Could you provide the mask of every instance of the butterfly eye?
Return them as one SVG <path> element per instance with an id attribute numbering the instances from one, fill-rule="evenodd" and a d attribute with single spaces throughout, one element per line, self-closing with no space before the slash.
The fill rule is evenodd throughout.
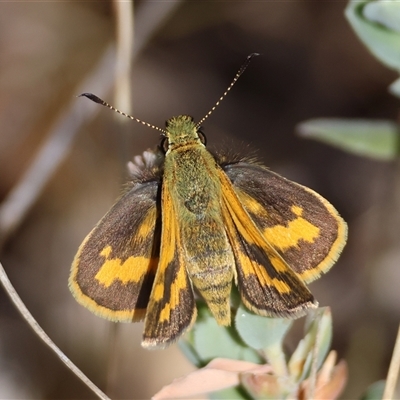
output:
<path id="1" fill-rule="evenodd" d="M 202 144 L 203 143 L 205 146 L 207 143 L 207 139 L 205 135 L 202 131 L 198 130 L 198 133 L 197 131 L 200 140 Z"/>
<path id="2" fill-rule="evenodd" d="M 160 147 L 165 154 L 168 150 L 169 146 L 169 141 L 167 137 L 163 137 L 160 144 Z"/>

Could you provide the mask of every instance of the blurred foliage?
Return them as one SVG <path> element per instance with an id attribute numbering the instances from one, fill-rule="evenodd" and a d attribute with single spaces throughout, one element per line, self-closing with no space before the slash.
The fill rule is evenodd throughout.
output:
<path id="1" fill-rule="evenodd" d="M 344 387 L 347 377 L 347 368 L 343 361 L 336 365 L 336 352 L 331 352 L 328 356 L 332 335 L 332 323 L 330 309 L 322 308 L 309 313 L 305 322 L 304 335 L 291 355 L 285 353 L 283 343 L 292 322 L 286 319 L 261 317 L 250 312 L 241 304 L 236 312 L 235 325 L 242 341 L 236 337 L 233 342 L 228 337 L 234 337 L 234 329 L 218 327 L 208 308 L 200 304 L 201 315 L 192 330 L 181 343 L 182 350 L 191 358 L 196 354 L 196 365 L 201 366 L 210 360 L 214 360 L 200 370 L 192 373 L 187 377 L 175 381 L 156 394 L 155 399 L 159 400 L 171 398 L 186 398 L 214 391 L 210 398 L 253 399 L 294 399 L 313 398 L 336 399 Z M 242 350 L 245 345 L 257 356 L 249 358 L 247 353 Z M 216 380 L 208 378 L 210 369 L 217 375 Z M 197 336 L 204 337 L 204 340 L 196 340 Z M 239 360 L 244 364 L 239 364 L 234 360 Z M 225 341 L 221 339 L 225 332 Z M 236 351 L 239 345 L 242 351 Z M 218 388 L 223 389 L 216 392 Z"/>
<path id="2" fill-rule="evenodd" d="M 209 310 L 204 302 L 198 302 L 198 317 L 194 328 L 187 333 L 185 340 L 180 342 L 181 348 L 190 359 L 194 359 L 194 364 L 199 367 L 206 364 L 216 357 L 222 357 L 254 362 L 260 362 L 261 359 L 257 352 L 245 345 L 240 338 L 234 327 L 230 327 L 223 329 L 219 326 L 211 315 Z"/>
<path id="3" fill-rule="evenodd" d="M 314 119 L 302 123 L 297 127 L 300 134 L 304 137 L 316 139 L 355 154 L 380 160 L 392 160 L 398 157 L 400 148 L 399 143 L 400 127 L 398 123 L 390 121 L 379 121 L 336 119 Z M 376 58 L 386 66 L 400 73 L 400 2 L 380 0 L 376 1 L 367 1 L 351 0 L 344 13 L 352 27 L 360 39 Z M 400 77 L 389 88 L 390 92 L 400 98 Z"/>
<path id="4" fill-rule="evenodd" d="M 400 126 L 394 122 L 387 120 L 380 121 L 376 120 L 363 120 L 332 118 L 321 118 L 303 122 L 297 126 L 298 133 L 305 138 L 312 138 L 339 148 L 350 153 L 379 160 L 389 161 L 395 159 L 399 153 Z"/>
<path id="5" fill-rule="evenodd" d="M 400 5 L 397 1 L 369 0 L 363 1 L 351 0 L 346 9 L 345 14 L 352 27 L 360 39 L 376 58 L 388 67 L 400 73 Z"/>
<path id="6" fill-rule="evenodd" d="M 362 394 L 361 400 L 379 400 L 383 398 L 384 390 L 386 381 L 382 380 L 374 383 L 368 387 L 363 395 Z"/>

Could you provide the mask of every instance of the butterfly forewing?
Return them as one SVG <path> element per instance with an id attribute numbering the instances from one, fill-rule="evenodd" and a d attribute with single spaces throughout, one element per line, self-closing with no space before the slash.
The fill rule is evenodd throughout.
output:
<path id="1" fill-rule="evenodd" d="M 225 172 L 231 180 L 240 201 L 267 241 L 282 257 L 286 262 L 306 283 L 315 279 L 322 273 L 328 271 L 336 260 L 345 245 L 347 234 L 347 225 L 332 205 L 321 196 L 310 189 L 286 179 L 262 166 L 246 162 L 238 163 L 224 166 Z"/>
<path id="2" fill-rule="evenodd" d="M 145 314 L 159 258 L 161 228 L 160 224 L 159 195 L 159 183 L 155 181 L 136 183 L 109 211 L 89 234 L 80 247 L 73 263 L 69 283 L 70 288 L 78 302 L 100 316 L 116 321 L 130 322 L 143 319 Z"/>
<path id="3" fill-rule="evenodd" d="M 282 258 L 279 254 L 266 240 L 258 228 L 251 219 L 248 213 L 243 207 L 233 188 L 231 183 L 223 171 L 219 169 L 218 174 L 222 183 L 225 223 L 235 257 L 238 288 L 244 303 L 249 309 L 261 315 L 285 317 L 298 317 L 305 314 L 307 309 L 316 307 L 316 303 L 311 293 L 295 273 Z"/>

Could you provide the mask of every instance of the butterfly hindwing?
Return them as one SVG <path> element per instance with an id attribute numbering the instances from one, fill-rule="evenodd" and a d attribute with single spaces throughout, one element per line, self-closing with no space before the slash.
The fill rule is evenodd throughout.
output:
<path id="1" fill-rule="evenodd" d="M 136 182 L 131 189 L 122 196 L 89 234 L 81 245 L 73 262 L 69 283 L 70 288 L 77 301 L 96 314 L 113 321 L 130 322 L 140 320 L 144 318 L 159 258 L 160 235 L 161 231 L 159 203 L 159 182 L 155 181 L 145 182 Z"/>
<path id="2" fill-rule="evenodd" d="M 219 169 L 218 174 L 222 184 L 223 202 L 224 206 L 223 210 L 226 229 L 231 242 L 232 249 L 235 255 L 237 283 L 242 300 L 249 309 L 260 315 L 284 317 L 298 317 L 305 314 L 307 309 L 316 307 L 316 302 L 308 289 L 277 252 L 266 240 L 247 212 L 243 207 L 230 181 L 223 171 Z"/>
<path id="3" fill-rule="evenodd" d="M 146 348 L 164 348 L 176 340 L 194 323 L 197 313 L 192 286 L 186 270 L 187 265 L 182 248 L 179 226 L 173 202 L 167 185 L 164 185 L 162 193 L 162 226 L 160 260 L 150 298 L 146 315 L 142 346 Z"/>
<path id="4" fill-rule="evenodd" d="M 226 165 L 224 169 L 234 187 L 240 201 L 267 241 L 282 257 L 304 282 L 309 282 L 317 278 L 322 273 L 328 271 L 336 260 L 343 248 L 347 237 L 347 225 L 330 203 L 321 196 L 310 189 L 286 179 L 262 166 L 248 162 L 239 162 L 234 164 Z"/>

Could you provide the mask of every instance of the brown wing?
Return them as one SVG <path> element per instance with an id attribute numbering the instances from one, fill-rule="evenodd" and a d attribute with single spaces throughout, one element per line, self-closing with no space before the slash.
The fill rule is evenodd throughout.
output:
<path id="1" fill-rule="evenodd" d="M 160 235 L 161 231 L 160 218 L 159 184 L 156 180 L 151 182 L 138 183 L 117 202 L 89 234 L 81 245 L 73 262 L 69 283 L 70 289 L 77 301 L 99 316 L 115 321 L 130 322 L 143 319 L 145 314 L 159 258 Z"/>
<path id="2" fill-rule="evenodd" d="M 197 314 L 193 290 L 186 269 L 187 264 L 183 254 L 177 216 L 174 207 L 167 185 L 163 185 L 162 198 L 162 227 L 160 260 L 150 298 L 146 315 L 142 346 L 146 348 L 164 348 L 176 340 L 194 323 Z"/>
<path id="3" fill-rule="evenodd" d="M 308 308 L 315 308 L 317 304 L 309 290 L 282 258 L 278 252 L 269 244 L 242 205 L 230 181 L 223 171 L 219 169 L 218 173 L 222 184 L 224 218 L 227 231 L 235 257 L 238 288 L 243 302 L 251 310 L 260 315 L 296 318 L 305 314 Z"/>
<path id="4" fill-rule="evenodd" d="M 259 165 L 245 162 L 238 163 L 224 166 L 224 170 L 230 179 L 241 202 L 267 241 L 282 257 L 286 262 L 305 282 L 309 282 L 319 277 L 321 273 L 327 272 L 337 259 L 347 240 L 347 225 L 332 205 L 320 195 L 308 188 L 295 183 L 280 176 Z"/>

